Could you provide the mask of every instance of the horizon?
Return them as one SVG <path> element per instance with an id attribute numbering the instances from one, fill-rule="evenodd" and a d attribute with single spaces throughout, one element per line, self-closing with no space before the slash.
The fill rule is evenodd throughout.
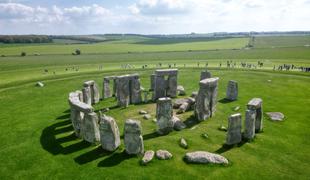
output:
<path id="1" fill-rule="evenodd" d="M 82 0 L 69 0 L 64 2 L 57 0 L 51 2 L 47 0 L 0 0 L 0 34 L 12 35 L 27 34 L 72 35 L 97 34 L 188 34 L 192 32 L 199 34 L 203 33 L 222 32 L 248 32 L 253 31 L 257 32 L 266 31 L 301 31 L 310 30 L 310 0 L 300 0 L 292 1 L 282 0 L 278 1 L 258 0 L 183 0 L 109 0 L 105 1 L 95 0 L 86 1 Z"/>

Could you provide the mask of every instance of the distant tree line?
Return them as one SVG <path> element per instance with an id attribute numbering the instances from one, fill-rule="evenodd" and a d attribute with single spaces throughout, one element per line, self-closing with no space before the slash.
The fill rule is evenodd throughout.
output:
<path id="1" fill-rule="evenodd" d="M 7 44 L 14 43 L 49 43 L 53 41 L 51 37 L 46 35 L 0 35 L 0 42 L 5 43 L 9 43 Z"/>
<path id="2" fill-rule="evenodd" d="M 67 39 L 72 40 L 83 41 L 91 43 L 96 43 L 106 41 L 106 39 L 99 39 L 93 38 L 90 36 L 84 35 L 86 36 L 72 35 L 73 36 L 67 35 L 56 35 L 58 36 L 54 35 L 56 36 L 48 36 L 52 39 Z"/>

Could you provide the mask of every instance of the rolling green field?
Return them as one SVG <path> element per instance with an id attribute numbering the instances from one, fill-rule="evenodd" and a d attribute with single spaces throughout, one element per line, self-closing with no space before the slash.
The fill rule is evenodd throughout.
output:
<path id="1" fill-rule="evenodd" d="M 210 40 L 169 40 L 131 39 L 90 44 L 76 44 L 68 45 L 60 44 L 28 45 L 0 45 L 0 54 L 11 55 L 7 57 L 0 57 L 0 179 L 229 179 L 310 179 L 310 142 L 310 126 L 308 122 L 310 118 L 310 74 L 296 71 L 272 71 L 273 65 L 292 64 L 299 66 L 310 66 L 310 48 L 302 45 L 307 39 L 296 42 L 280 39 L 273 37 L 249 49 L 244 48 L 248 42 L 248 38 L 238 38 Z M 148 110 L 155 119 L 155 103 L 131 105 L 126 109 L 113 108 L 106 114 L 115 118 L 123 136 L 124 120 L 129 118 L 141 120 L 145 150 L 165 149 L 173 153 L 173 159 L 165 161 L 155 159 L 147 166 L 139 166 L 140 157 L 127 156 L 124 152 L 123 137 L 121 135 L 122 145 L 118 150 L 112 153 L 103 151 L 100 146 L 91 145 L 75 137 L 69 118 L 70 112 L 67 99 L 69 92 L 81 89 L 84 81 L 94 79 L 102 89 L 103 76 L 136 73 L 140 74 L 142 86 L 148 89 L 150 85 L 149 75 L 159 68 L 157 63 L 162 63 L 162 68 L 168 68 L 169 64 L 179 68 L 178 83 L 184 86 L 188 95 L 198 90 L 199 75 L 207 63 L 212 75 L 220 78 L 216 116 L 198 124 L 192 119 L 193 110 L 179 116 L 187 124 L 187 128 L 181 131 L 175 131 L 165 136 L 159 136 L 155 133 L 157 125 L 151 120 L 145 120 L 138 114 L 138 110 Z M 217 129 L 223 122 L 226 127 L 228 115 L 240 112 L 244 121 L 246 103 L 255 96 L 263 99 L 264 112 L 280 111 L 286 116 L 284 122 L 272 122 L 264 115 L 264 131 L 258 134 L 253 142 L 240 144 L 232 148 L 223 147 L 227 133 Z M 184 153 L 198 150 L 202 150 L 221 154 L 231 162 L 228 166 L 196 165 L 188 164 L 183 161 Z M 232 102 L 221 101 L 224 97 L 228 80 L 236 80 L 239 84 L 239 100 Z M 117 105 L 113 97 L 95 105 L 96 113 L 100 109 Z M 239 66 L 241 62 L 256 64 L 258 60 L 264 62 L 264 66 L 256 69 L 244 69 Z M 219 67 L 219 62 L 224 64 L 229 59 L 239 64 L 236 68 Z M 182 149 L 177 143 L 182 136 L 188 141 L 189 149 Z M 79 56 L 70 55 L 76 48 L 80 48 L 83 53 Z M 42 81 L 46 86 L 40 89 L 34 85 L 38 81 Z M 19 57 L 21 49 L 27 49 L 27 56 Z M 120 68 L 125 64 L 129 64 L 133 67 L 129 69 Z M 200 135 L 208 133 L 209 138 L 204 138 Z M 235 106 L 241 106 L 240 110 L 234 111 Z M 38 51 L 41 56 L 31 56 Z M 270 48 L 278 43 L 277 48 Z M 79 68 L 78 72 L 71 67 Z M 141 65 L 149 65 L 143 69 Z M 45 68 L 49 71 L 44 73 Z"/>

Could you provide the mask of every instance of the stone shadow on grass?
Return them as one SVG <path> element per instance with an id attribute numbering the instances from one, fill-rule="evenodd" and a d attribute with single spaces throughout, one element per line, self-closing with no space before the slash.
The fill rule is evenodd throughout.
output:
<path id="1" fill-rule="evenodd" d="M 235 145 L 231 145 L 223 144 L 222 147 L 215 151 L 214 153 L 221 154 L 226 152 L 235 147 L 241 147 L 246 143 L 249 141 L 243 140 L 241 142 Z"/>
<path id="2" fill-rule="evenodd" d="M 111 155 L 114 152 L 110 152 L 103 149 L 101 148 L 103 147 L 99 146 L 94 149 L 75 158 L 74 157 L 74 161 L 81 165 L 85 164 L 100 158 L 103 157 Z"/>
<path id="3" fill-rule="evenodd" d="M 233 102 L 233 100 L 229 100 L 225 98 L 223 98 L 217 102 L 220 102 L 218 103 L 226 104 L 232 102 Z"/>
<path id="4" fill-rule="evenodd" d="M 186 128 L 190 128 L 200 123 L 196 118 L 195 115 L 192 115 L 189 117 L 184 121 L 183 122 L 186 126 Z"/>
<path id="5" fill-rule="evenodd" d="M 125 151 L 125 150 L 121 152 L 116 152 L 114 153 L 110 156 L 106 158 L 100 162 L 99 162 L 97 166 L 100 167 L 111 167 L 115 166 L 119 164 L 123 161 L 127 159 L 129 159 L 137 156 L 133 155 L 128 155 Z"/>
<path id="6" fill-rule="evenodd" d="M 64 121 L 58 122 L 54 124 L 43 129 L 40 138 L 40 142 L 43 149 L 54 155 L 63 154 L 68 154 L 76 152 L 80 150 L 88 147 L 92 145 L 91 144 L 87 142 L 82 140 L 74 144 L 64 147 L 60 144 L 64 143 L 77 140 L 78 139 L 75 135 L 74 132 L 64 137 L 58 138 L 56 138 L 57 135 L 70 132 L 73 131 L 73 128 L 70 120 L 66 120 Z"/>
<path id="7" fill-rule="evenodd" d="M 159 135 L 156 131 L 148 134 L 143 135 L 143 140 L 147 140 L 159 137 L 160 136 L 162 135 Z"/>

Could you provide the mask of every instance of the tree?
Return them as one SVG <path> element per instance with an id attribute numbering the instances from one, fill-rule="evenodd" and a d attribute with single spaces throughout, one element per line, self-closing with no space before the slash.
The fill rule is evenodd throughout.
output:
<path id="1" fill-rule="evenodd" d="M 76 49 L 75 52 L 76 55 L 80 55 L 81 53 L 82 52 L 78 49 Z"/>
<path id="2" fill-rule="evenodd" d="M 26 56 L 26 52 L 21 52 L 21 56 Z"/>

